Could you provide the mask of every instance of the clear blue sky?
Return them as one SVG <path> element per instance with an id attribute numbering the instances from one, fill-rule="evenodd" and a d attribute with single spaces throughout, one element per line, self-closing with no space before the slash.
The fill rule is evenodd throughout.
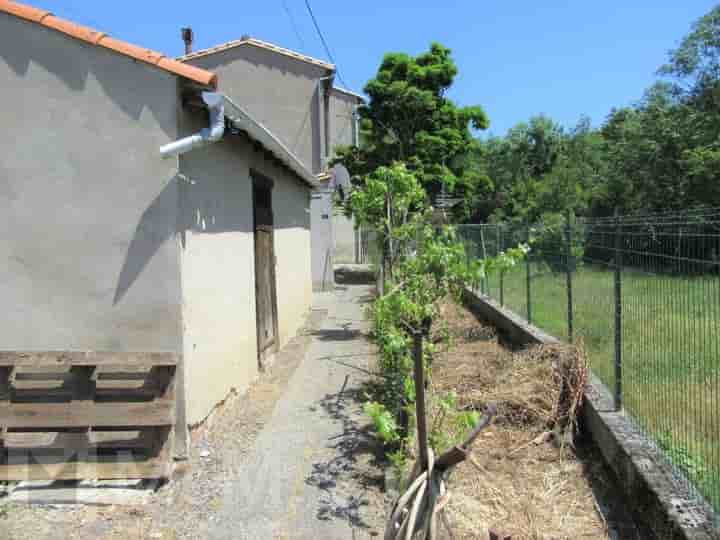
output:
<path id="1" fill-rule="evenodd" d="M 392 0 L 356 2 L 332 0 L 311 0 L 311 4 L 346 84 L 358 92 L 375 72 L 383 54 L 391 50 L 419 54 L 434 39 L 452 48 L 460 73 L 451 96 L 462 104 L 482 104 L 490 117 L 492 133 L 499 135 L 518 122 L 542 111 L 566 126 L 573 125 L 582 113 L 590 116 L 594 124 L 600 124 L 612 107 L 626 105 L 640 98 L 644 89 L 653 82 L 655 69 L 665 61 L 667 51 L 677 45 L 694 20 L 713 8 L 712 0 L 560 0 L 538 1 L 469 0 L 461 1 Z M 106 31 L 116 37 L 172 55 L 181 55 L 183 48 L 179 28 L 186 25 L 194 27 L 197 48 L 204 48 L 248 34 L 321 58 L 327 58 L 302 0 L 204 0 L 200 2 L 160 0 L 24 0 L 61 16 Z M 284 5 L 292 14 L 298 32 L 293 27 Z"/>

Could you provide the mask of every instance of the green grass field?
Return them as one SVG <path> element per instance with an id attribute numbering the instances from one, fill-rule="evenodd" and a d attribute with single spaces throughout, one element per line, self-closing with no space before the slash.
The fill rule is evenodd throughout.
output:
<path id="1" fill-rule="evenodd" d="M 720 279 L 716 276 L 682 277 L 658 276 L 622 271 L 622 319 L 623 399 L 625 408 L 656 441 L 716 508 L 720 511 Z M 572 276 L 574 336 L 583 340 L 594 371 L 611 390 L 614 385 L 614 274 L 610 270 L 582 265 Z M 564 339 L 568 338 L 566 274 L 552 272 L 542 263 L 533 263 L 531 270 L 531 315 L 533 323 L 554 336 Z M 503 277 L 504 306 L 526 317 L 526 266 L 521 264 Z M 494 275 L 484 289 L 494 298 L 499 300 L 499 278 Z"/>

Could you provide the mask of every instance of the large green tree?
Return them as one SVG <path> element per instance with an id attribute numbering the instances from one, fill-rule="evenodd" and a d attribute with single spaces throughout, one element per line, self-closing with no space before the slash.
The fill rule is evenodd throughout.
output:
<path id="1" fill-rule="evenodd" d="M 336 162 L 344 164 L 357 186 L 362 186 L 362 178 L 372 173 L 382 166 L 390 166 L 396 162 L 403 162 L 431 196 L 439 192 L 444 184 L 448 193 L 456 191 L 468 194 L 483 188 L 487 179 L 473 167 L 468 155 L 476 144 L 471 129 L 481 130 L 488 128 L 488 118 L 480 106 L 460 107 L 446 96 L 458 72 L 449 49 L 434 42 L 428 52 L 415 56 L 402 53 L 386 54 L 376 74 L 363 88 L 369 99 L 367 105 L 359 108 L 361 120 L 363 144 L 359 147 L 341 147 L 336 149 Z"/>

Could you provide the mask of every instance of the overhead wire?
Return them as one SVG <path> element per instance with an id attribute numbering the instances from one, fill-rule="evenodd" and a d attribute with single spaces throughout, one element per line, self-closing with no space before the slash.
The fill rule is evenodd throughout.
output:
<path id="1" fill-rule="evenodd" d="M 302 49 L 305 49 L 305 43 L 299 30 L 294 17 L 287 4 L 287 0 L 281 0 L 284 10 L 288 17 L 293 30 L 295 34 Z"/>
<path id="2" fill-rule="evenodd" d="M 304 0 L 307 9 L 310 16 L 327 55 L 331 62 L 335 65 L 336 69 L 336 74 L 343 86 L 348 87 L 347 83 L 343 79 L 341 74 L 337 63 L 334 58 L 326 40 L 315 16 L 311 6 L 309 0 Z"/>

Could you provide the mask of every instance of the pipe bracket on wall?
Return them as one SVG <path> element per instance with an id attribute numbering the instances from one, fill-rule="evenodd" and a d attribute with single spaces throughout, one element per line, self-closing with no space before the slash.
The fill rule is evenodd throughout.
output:
<path id="1" fill-rule="evenodd" d="M 225 130 L 224 109 L 224 95 L 214 92 L 202 92 L 202 99 L 209 109 L 210 120 L 208 128 L 203 129 L 197 133 L 161 146 L 160 151 L 162 158 L 167 158 L 183 154 L 193 149 L 211 144 L 220 140 L 223 136 Z"/>

